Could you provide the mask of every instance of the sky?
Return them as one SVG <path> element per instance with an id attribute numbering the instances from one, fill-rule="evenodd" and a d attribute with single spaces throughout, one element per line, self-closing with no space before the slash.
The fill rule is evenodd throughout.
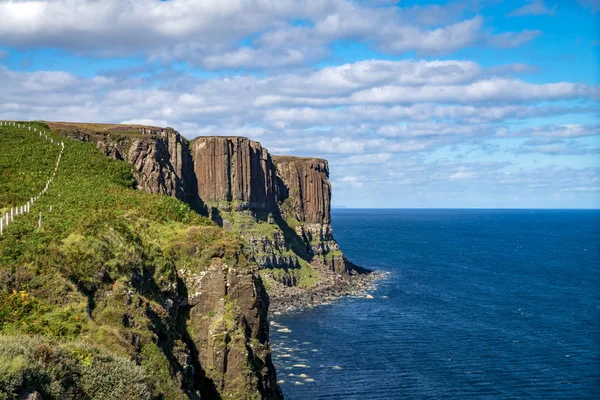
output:
<path id="1" fill-rule="evenodd" d="M 600 208 L 600 0 L 439 1 L 339 0 L 35 0 L 0 0 L 0 119 L 133 123 L 172 127 L 188 138 L 207 135 L 245 136 L 258 141 L 273 154 L 322 157 L 329 160 L 334 205 L 361 208 Z"/>

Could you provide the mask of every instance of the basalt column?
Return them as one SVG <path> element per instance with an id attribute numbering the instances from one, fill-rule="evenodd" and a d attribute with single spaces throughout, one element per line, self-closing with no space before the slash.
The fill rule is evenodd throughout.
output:
<path id="1" fill-rule="evenodd" d="M 331 195 L 331 185 L 329 181 L 329 169 L 327 160 L 315 158 L 305 158 L 286 156 L 273 156 L 273 161 L 276 166 L 278 174 L 287 189 L 287 194 L 281 203 L 281 211 L 285 218 L 295 227 L 296 233 L 304 239 L 314 255 L 313 263 L 322 263 L 334 271 L 341 274 L 349 272 L 351 265 L 341 253 L 339 247 L 332 234 L 330 213 Z"/>
<path id="2" fill-rule="evenodd" d="M 258 143 L 242 137 L 199 137 L 192 142 L 192 156 L 194 161 L 195 171 L 198 181 L 198 194 L 207 204 L 225 210 L 231 209 L 238 210 L 246 209 L 259 210 L 267 210 L 273 207 L 276 202 L 276 187 L 275 170 L 269 153 Z"/>

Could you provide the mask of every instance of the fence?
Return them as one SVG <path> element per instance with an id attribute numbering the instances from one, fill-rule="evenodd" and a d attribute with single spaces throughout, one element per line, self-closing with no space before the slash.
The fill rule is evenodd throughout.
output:
<path id="1" fill-rule="evenodd" d="M 41 196 L 47 192 L 55 177 L 64 153 L 64 142 L 56 141 L 45 133 L 34 127 L 28 126 L 11 121 L 0 121 L 0 127 L 5 126 L 12 126 L 25 129 L 26 128 L 34 133 L 37 133 L 41 139 L 42 138 L 50 143 L 61 147 L 61 149 L 53 171 L 51 176 L 47 181 L 43 189 L 36 196 L 29 199 L 25 204 L 13 208 L 3 216 L 0 215 L 0 236 L 2 236 L 4 231 L 8 225 L 12 223 L 17 216 L 29 213 L 33 205 Z M 42 213 L 40 212 L 38 223 L 39 228 L 41 225 L 42 217 Z"/>

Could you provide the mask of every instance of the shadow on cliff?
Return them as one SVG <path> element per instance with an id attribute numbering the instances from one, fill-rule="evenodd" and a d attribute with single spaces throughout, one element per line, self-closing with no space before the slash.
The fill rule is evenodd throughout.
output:
<path id="1" fill-rule="evenodd" d="M 152 323 L 150 328 L 157 338 L 155 343 L 168 361 L 171 373 L 179 381 L 181 388 L 189 399 L 193 400 L 210 399 L 218 400 L 222 399 L 214 382 L 208 378 L 199 361 L 199 353 L 191 336 L 187 329 L 187 322 L 190 318 L 190 307 L 181 301 L 188 298 L 188 289 L 182 279 L 176 277 L 176 293 L 162 294 L 160 288 L 154 280 L 152 271 L 143 271 L 141 275 L 133 276 L 132 281 L 133 285 L 139 292 L 161 304 L 165 304 L 165 297 L 174 302 L 169 312 L 169 317 L 173 320 L 173 324 L 166 325 L 163 319 L 147 303 L 145 313 Z M 184 344 L 189 357 L 188 365 L 182 365 L 178 358 L 175 340 L 172 338 L 179 338 Z"/>
<path id="2" fill-rule="evenodd" d="M 218 226 L 223 227 L 224 222 L 219 209 L 215 207 L 210 207 L 210 211 L 209 215 L 211 220 L 217 224 Z"/>

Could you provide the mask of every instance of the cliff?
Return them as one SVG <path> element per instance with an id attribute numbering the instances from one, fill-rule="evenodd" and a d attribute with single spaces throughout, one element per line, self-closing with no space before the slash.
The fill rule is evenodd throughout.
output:
<path id="1" fill-rule="evenodd" d="M 288 211 L 292 213 L 293 217 L 302 222 L 320 224 L 330 224 L 330 211 L 331 185 L 329 181 L 329 169 L 327 160 L 312 158 L 306 158 L 287 156 L 273 156 L 273 161 L 276 166 L 278 175 L 280 176 L 287 187 L 287 192 L 285 198 L 289 200 L 289 207 Z"/>
<path id="2" fill-rule="evenodd" d="M 318 256 L 326 256 L 334 252 L 339 252 L 339 247 L 332 234 L 330 211 L 331 195 L 331 185 L 329 181 L 329 174 L 328 161 L 321 159 L 284 156 L 275 156 L 273 159 L 279 175 L 286 186 L 287 192 L 282 203 L 282 211 L 287 220 L 294 226 L 297 234 L 308 244 L 313 255 Z M 330 264 L 337 273 L 346 273 L 344 263 Z"/>
<path id="3" fill-rule="evenodd" d="M 330 215 L 331 189 L 327 160 L 286 156 L 273 156 L 257 142 L 241 137 L 214 136 L 197 138 L 189 142 L 172 129 L 134 125 L 121 125 L 50 123 L 52 129 L 80 140 L 93 141 L 104 154 L 116 159 L 128 161 L 134 168 L 138 188 L 149 192 L 166 194 L 187 202 L 197 211 L 210 217 L 221 226 L 240 235 L 246 239 L 251 253 L 261 268 L 266 271 L 263 275 L 273 285 L 312 287 L 321 283 L 335 284 L 331 273 L 342 276 L 364 271 L 346 260 L 333 236 Z"/>
<path id="4" fill-rule="evenodd" d="M 224 208 L 231 204 L 235 204 L 235 209 L 269 210 L 276 202 L 277 191 L 275 170 L 270 155 L 259 143 L 240 137 L 200 137 L 193 140 L 191 148 L 199 196 L 206 203 Z"/>
<path id="5" fill-rule="evenodd" d="M 154 339 L 145 339 L 147 349 L 154 343 L 161 357 L 167 360 L 166 375 L 175 379 L 177 388 L 190 398 L 196 393 L 209 398 L 228 397 L 238 398 L 250 392 L 261 398 L 276 399 L 281 397 L 270 355 L 267 315 L 270 301 L 287 307 L 291 300 L 303 296 L 313 299 L 319 293 L 344 293 L 343 288 L 352 275 L 366 271 L 353 265 L 345 258 L 333 236 L 330 213 L 331 193 L 328 162 L 321 159 L 271 155 L 260 143 L 241 137 L 200 137 L 188 142 L 173 129 L 135 125 L 48 123 L 53 131 L 83 142 L 90 142 L 103 154 L 117 161 L 125 161 L 132 166 L 133 186 L 140 192 L 166 195 L 184 202 L 198 213 L 206 216 L 234 236 L 203 230 L 199 237 L 197 228 L 189 227 L 170 237 L 163 228 L 148 233 L 142 224 L 129 240 L 147 242 L 149 247 L 139 254 L 153 254 L 158 250 L 149 248 L 161 242 L 159 253 L 169 254 L 167 261 L 142 263 L 138 270 L 162 271 L 150 279 L 135 273 L 124 282 L 140 296 L 158 300 L 159 307 L 130 296 L 124 302 L 138 305 L 123 312 L 123 325 L 139 328 L 140 320 L 149 326 Z M 112 286 L 91 294 L 91 304 L 104 304 L 102 299 L 120 299 L 114 290 L 116 280 L 111 275 Z M 123 333 L 134 346 L 125 351 L 130 356 L 144 348 L 138 336 Z M 156 208 L 157 219 L 164 219 L 164 209 Z M 102 259 L 91 262 L 102 269 L 106 260 Z M 138 356 L 138 363 L 144 364 L 144 354 Z M 121 307 L 109 302 L 109 309 Z M 164 378 L 170 388 L 173 383 Z M 232 251 L 228 241 L 235 245 Z"/>
<path id="6" fill-rule="evenodd" d="M 246 238 L 257 261 L 263 269 L 280 269 L 270 276 L 286 286 L 295 286 L 301 283 L 309 286 L 318 283 L 319 279 L 301 280 L 299 276 L 315 278 L 320 272 L 347 275 L 352 267 L 343 256 L 332 234 L 330 211 L 331 187 L 327 160 L 284 156 L 273 156 L 257 142 L 241 137 L 199 137 L 192 141 L 192 156 L 198 181 L 199 196 L 210 209 L 209 213 L 227 229 L 237 231 Z M 248 211 L 246 218 L 240 218 L 240 212 Z M 304 267 L 304 273 L 297 272 Z M 268 223 L 269 228 L 260 222 Z"/>
<path id="7" fill-rule="evenodd" d="M 187 203 L 195 210 L 200 212 L 204 209 L 198 194 L 197 181 L 194 171 L 194 167 L 187 140 L 172 129 L 137 125 L 96 124 L 48 122 L 49 127 L 55 131 L 78 140 L 93 142 L 100 151 L 113 159 L 126 161 L 134 167 L 134 173 L 138 188 L 150 193 L 163 194 L 174 197 Z"/>
<path id="8" fill-rule="evenodd" d="M 0 376 L 0 397 L 17 398 L 215 399 L 222 398 L 282 399 L 271 359 L 267 316 L 269 300 L 256 264 L 240 236 L 226 231 L 179 200 L 178 184 L 186 191 L 185 163 L 178 161 L 178 154 L 186 154 L 185 138 L 146 132 L 116 134 L 110 129 L 124 129 L 120 126 L 92 126 L 83 123 L 67 129 L 76 140 L 61 138 L 65 143 L 65 152 L 51 189 L 37 201 L 32 213 L 21 216 L 4 231 L 0 239 L 0 363 L 5 368 Z M 48 166 L 54 166 L 54 155 L 35 150 L 38 138 L 25 129 L 11 129 L 9 133 L 0 135 L 5 161 L 22 154 L 31 154 L 35 164 L 17 171 L 21 176 L 35 178 Z M 11 189 L 16 193 L 27 192 L 30 182 L 28 178 L 11 181 Z M 137 149 L 146 149 L 147 158 L 129 158 L 129 154 L 140 154 Z M 158 168 L 153 175 L 142 166 L 155 163 Z M 157 196 L 146 193 L 165 189 L 170 196 Z M 60 136 L 38 123 L 56 141 Z M 114 160 L 98 152 L 104 145 Z M 157 184 L 164 178 L 175 186 Z M 39 227 L 38 212 L 43 213 L 43 222 Z"/>

